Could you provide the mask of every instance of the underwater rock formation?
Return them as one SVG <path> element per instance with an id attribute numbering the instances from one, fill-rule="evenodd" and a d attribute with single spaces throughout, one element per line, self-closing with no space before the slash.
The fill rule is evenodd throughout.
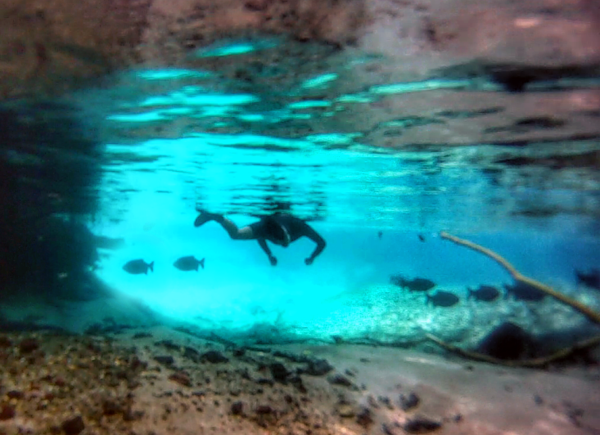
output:
<path id="1" fill-rule="evenodd" d="M 482 339 L 477 348 L 477 352 L 499 359 L 506 360 L 516 360 L 533 356 L 535 343 L 534 339 L 525 331 L 517 325 L 511 322 L 504 322 L 492 330 L 487 336 Z"/>
<path id="2" fill-rule="evenodd" d="M 61 0 L 51 3 L 31 0 L 23 2 L 11 1 L 0 4 L 0 17 L 5 17 L 2 22 L 3 34 L 0 38 L 0 45 L 6 55 L 2 62 L 10 65 L 0 89 L 0 95 L 6 97 L 39 91 L 60 91 L 78 84 L 80 79 L 94 77 L 119 69 L 142 64 L 151 64 L 157 66 L 174 66 L 181 63 L 192 50 L 223 38 L 256 31 L 274 34 L 287 34 L 300 41 L 320 41 L 339 46 L 354 42 L 363 30 L 366 19 L 365 2 L 361 0 L 329 1 L 306 0 L 293 2 L 279 1 L 233 0 L 216 2 L 208 0 L 170 1 L 164 0 L 107 0 L 78 2 L 70 0 Z M 55 88 L 60 77 L 62 90 Z"/>
<path id="3" fill-rule="evenodd" d="M 94 189 L 99 176 L 99 161 L 95 159 L 96 144 L 82 126 L 73 121 L 71 109 L 58 103 L 39 102 L 28 107 L 20 106 L 0 110 L 0 127 L 2 134 L 0 141 L 0 228 L 0 280 L 3 285 L 0 303 L 15 297 L 35 296 L 53 302 L 60 300 L 88 300 L 106 294 L 107 290 L 90 271 L 99 257 L 96 251 L 97 240 L 75 216 L 92 214 L 96 211 L 97 201 Z M 51 117 L 39 109 L 51 109 L 57 118 Z"/>
<path id="4" fill-rule="evenodd" d="M 600 65 L 600 35 L 597 31 L 600 13 L 596 2 L 579 1 L 562 4 L 547 0 L 522 3 L 509 1 L 416 1 L 396 2 L 389 0 L 366 1 L 362 0 L 331 1 L 232 0 L 216 2 L 207 0 L 111 0 L 89 1 L 59 0 L 49 3 L 38 0 L 12 1 L 0 4 L 3 31 L 0 43 L 7 68 L 3 70 L 0 94 L 6 97 L 44 90 L 60 91 L 56 86 L 60 77 L 63 88 L 73 86 L 81 79 L 136 65 L 175 66 L 185 62 L 190 52 L 220 39 L 255 33 L 288 35 L 298 41 L 324 43 L 340 47 L 356 47 L 395 58 L 430 58 L 440 66 L 462 65 L 452 71 L 461 75 L 476 74 L 490 75 L 509 90 L 520 91 L 534 81 L 564 75 L 597 73 Z M 424 66 L 404 62 L 407 72 Z M 307 50 L 304 54 L 307 61 L 312 54 Z"/>
<path id="5" fill-rule="evenodd" d="M 98 255 L 94 243 L 94 237 L 84 225 L 74 221 L 69 222 L 60 218 L 50 216 L 31 225 L 21 226 L 13 226 L 13 232 L 2 234 L 3 248 L 0 254 L 0 279 L 4 285 L 0 304 L 13 296 L 23 296 L 25 292 L 53 303 L 63 300 L 71 301 L 75 300 L 82 301 L 94 299 L 107 294 L 108 290 L 93 274 L 91 270 L 98 259 Z"/>

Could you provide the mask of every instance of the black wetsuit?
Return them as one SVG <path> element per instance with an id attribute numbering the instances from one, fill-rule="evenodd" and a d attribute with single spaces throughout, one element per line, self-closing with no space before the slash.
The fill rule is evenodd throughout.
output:
<path id="1" fill-rule="evenodd" d="M 311 264 L 318 255 L 322 252 L 326 245 L 325 240 L 310 226 L 304 221 L 288 214 L 280 213 L 275 214 L 261 218 L 260 221 L 250 225 L 252 229 L 254 237 L 258 240 L 260 246 L 268 256 L 272 265 L 277 265 L 277 260 L 272 255 L 271 251 L 267 245 L 266 240 L 285 247 L 290 243 L 304 236 L 314 241 L 317 245 L 311 256 L 305 260 L 307 265 Z M 285 243 L 285 234 L 281 227 L 284 227 L 288 234 L 289 240 Z"/>
<path id="2" fill-rule="evenodd" d="M 263 250 L 267 254 L 272 265 L 276 265 L 277 261 L 271 252 L 266 242 L 267 240 L 274 244 L 286 247 L 291 243 L 302 237 L 306 237 L 312 240 L 317 246 L 311 255 L 304 262 L 309 266 L 319 254 L 324 250 L 326 243 L 324 239 L 309 225 L 303 220 L 288 214 L 278 212 L 268 216 L 263 217 L 257 222 L 253 223 L 248 226 L 252 231 L 251 233 L 245 230 L 246 226 L 240 230 L 237 226 L 230 221 L 226 219 L 221 215 L 201 211 L 199 215 L 194 222 L 194 227 L 199 227 L 209 221 L 213 220 L 221 224 L 228 233 L 232 239 L 240 239 L 245 240 L 256 239 Z"/>
<path id="3" fill-rule="evenodd" d="M 290 238 L 290 243 L 314 231 L 303 220 L 288 214 L 280 213 L 275 213 L 275 214 L 263 217 L 257 222 L 250 225 L 256 238 L 261 238 L 277 243 L 283 239 L 280 227 L 284 227 L 286 230 Z"/>

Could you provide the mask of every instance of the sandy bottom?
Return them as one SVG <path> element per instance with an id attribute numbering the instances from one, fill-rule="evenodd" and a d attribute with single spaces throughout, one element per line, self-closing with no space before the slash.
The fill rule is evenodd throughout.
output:
<path id="1" fill-rule="evenodd" d="M 526 369 L 511 369 L 403 350 L 344 345 L 330 346 L 295 345 L 242 348 L 204 341 L 164 326 L 101 337 L 42 334 L 0 334 L 0 435 L 27 434 L 124 434 L 128 435 L 269 434 L 399 434 L 405 433 L 563 435 L 600 434 L 600 371 L 597 367 L 560 370 L 552 372 Z"/>

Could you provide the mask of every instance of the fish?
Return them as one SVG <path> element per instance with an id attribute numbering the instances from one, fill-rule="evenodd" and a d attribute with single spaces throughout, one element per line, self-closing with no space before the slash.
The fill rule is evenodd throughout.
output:
<path id="1" fill-rule="evenodd" d="M 477 289 L 473 290 L 471 288 L 467 288 L 468 295 L 467 300 L 473 298 L 479 301 L 491 302 L 497 299 L 501 292 L 495 287 L 486 285 L 480 285 Z"/>
<path id="2" fill-rule="evenodd" d="M 147 263 L 142 259 L 135 259 L 137 260 L 132 260 L 128 262 L 123 266 L 123 270 L 131 274 L 148 274 L 148 269 L 154 273 L 154 261 Z"/>
<path id="3" fill-rule="evenodd" d="M 433 306 L 444 307 L 450 307 L 455 305 L 459 303 L 460 301 L 459 297 L 454 294 L 450 292 L 439 290 L 435 294 L 431 295 L 426 295 L 426 304 L 432 303 Z"/>
<path id="4" fill-rule="evenodd" d="M 402 288 L 407 288 L 411 291 L 427 291 L 431 289 L 437 285 L 434 282 L 430 280 L 422 278 L 416 278 L 412 280 L 407 280 L 400 275 L 392 275 L 390 278 L 390 282 L 395 285 Z"/>
<path id="5" fill-rule="evenodd" d="M 575 272 L 576 276 L 576 280 L 578 285 L 582 283 L 586 286 L 595 289 L 600 290 L 600 271 L 597 269 L 593 269 L 588 273 L 582 272 L 576 269 Z"/>
<path id="6" fill-rule="evenodd" d="M 510 296 L 512 295 L 515 300 L 532 301 L 536 302 L 544 299 L 547 294 L 533 286 L 524 283 L 517 280 L 514 285 L 510 286 L 505 284 L 504 287 L 506 291 L 506 297 Z"/>
<path id="7" fill-rule="evenodd" d="M 380 231 L 378 233 L 378 238 L 381 239 L 383 235 L 383 233 L 384 232 Z"/>
<path id="8" fill-rule="evenodd" d="M 426 239 L 425 238 L 423 234 L 419 234 L 418 237 L 421 242 L 425 242 Z"/>
<path id="9" fill-rule="evenodd" d="M 200 265 L 204 269 L 205 262 L 205 258 L 198 260 L 193 256 L 185 256 L 176 260 L 173 264 L 173 266 L 182 271 L 191 271 L 193 270 L 198 271 Z"/>

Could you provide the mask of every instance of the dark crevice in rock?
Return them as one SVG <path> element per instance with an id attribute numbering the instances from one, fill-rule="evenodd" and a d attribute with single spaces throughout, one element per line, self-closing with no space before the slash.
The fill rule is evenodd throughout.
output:
<path id="1" fill-rule="evenodd" d="M 500 85 L 508 92 L 522 92 L 528 89 L 529 85 L 539 82 L 556 81 L 564 78 L 577 79 L 600 78 L 600 64 L 580 65 L 553 67 L 519 64 L 490 63 L 483 60 L 473 60 L 473 61 L 437 70 L 437 75 L 446 78 L 458 79 L 463 78 L 486 78 Z"/>
<path id="2" fill-rule="evenodd" d="M 540 157 L 532 157 L 522 156 L 499 159 L 493 163 L 516 167 L 531 166 L 543 166 L 551 169 L 582 168 L 591 168 L 600 169 L 600 151 L 590 151 L 585 153 L 565 155 L 552 155 Z"/>

